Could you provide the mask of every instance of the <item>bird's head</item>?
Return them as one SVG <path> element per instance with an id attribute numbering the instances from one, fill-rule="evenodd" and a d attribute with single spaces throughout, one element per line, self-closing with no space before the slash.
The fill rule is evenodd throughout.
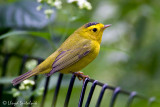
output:
<path id="1" fill-rule="evenodd" d="M 99 42 L 100 44 L 101 42 L 102 36 L 104 29 L 107 29 L 105 28 L 112 26 L 110 25 L 104 25 L 101 23 L 94 22 L 90 22 L 86 24 L 79 28 L 76 32 L 80 34 L 82 36 L 88 39 L 95 40 Z"/>

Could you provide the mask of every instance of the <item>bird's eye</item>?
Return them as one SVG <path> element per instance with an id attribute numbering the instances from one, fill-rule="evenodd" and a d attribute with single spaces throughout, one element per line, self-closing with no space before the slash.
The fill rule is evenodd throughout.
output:
<path id="1" fill-rule="evenodd" d="M 93 31 L 96 32 L 97 30 L 97 28 L 93 28 Z"/>

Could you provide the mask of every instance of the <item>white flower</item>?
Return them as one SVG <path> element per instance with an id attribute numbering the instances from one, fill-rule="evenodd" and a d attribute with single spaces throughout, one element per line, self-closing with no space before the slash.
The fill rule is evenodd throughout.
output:
<path id="1" fill-rule="evenodd" d="M 20 96 L 20 92 L 18 91 L 14 93 L 13 96 L 13 97 L 17 97 Z"/>
<path id="2" fill-rule="evenodd" d="M 37 2 L 41 3 L 43 0 L 37 0 Z"/>
<path id="3" fill-rule="evenodd" d="M 79 0 L 67 0 L 68 3 L 72 3 L 77 1 Z"/>
<path id="4" fill-rule="evenodd" d="M 28 86 L 32 86 L 36 83 L 32 80 L 25 80 L 20 84 L 19 89 L 20 90 L 27 90 L 31 87 Z"/>
<path id="5" fill-rule="evenodd" d="M 37 6 L 36 10 L 39 11 L 42 9 L 42 5 L 38 5 L 40 6 Z"/>
<path id="6" fill-rule="evenodd" d="M 31 70 L 36 67 L 37 63 L 37 61 L 35 60 L 29 60 L 31 61 L 27 61 L 25 67 L 29 70 Z"/>
<path id="7" fill-rule="evenodd" d="M 25 86 L 25 88 L 27 91 L 30 87 L 29 86 Z"/>
<path id="8" fill-rule="evenodd" d="M 31 84 L 29 85 L 34 85 L 36 83 L 32 80 L 25 80 L 23 81 L 24 85 Z"/>
<path id="9" fill-rule="evenodd" d="M 62 7 L 62 2 L 59 0 L 55 0 L 54 4 L 53 4 L 57 9 L 61 9 Z"/>
<path id="10" fill-rule="evenodd" d="M 78 0 L 78 2 L 77 3 L 80 9 L 87 8 L 85 9 L 91 10 L 92 8 L 91 4 L 86 0 Z"/>
<path id="11" fill-rule="evenodd" d="M 49 4 L 53 3 L 53 0 L 47 0 L 48 5 Z"/>
<path id="12" fill-rule="evenodd" d="M 43 12 L 46 14 L 52 14 L 53 12 L 53 10 L 52 9 L 48 9 Z"/>
<path id="13" fill-rule="evenodd" d="M 54 9 L 48 9 L 43 12 L 45 13 L 47 18 L 51 18 L 50 17 L 54 11 L 52 10 Z"/>
<path id="14" fill-rule="evenodd" d="M 20 90 L 25 90 L 25 85 L 24 84 L 20 84 L 19 89 Z"/>
<path id="15" fill-rule="evenodd" d="M 17 97 L 20 96 L 21 92 L 20 94 L 20 90 L 19 92 L 16 88 L 12 88 L 11 92 L 13 93 L 13 97 Z"/>
<path id="16" fill-rule="evenodd" d="M 69 0 L 66 2 L 70 3 L 77 2 L 77 6 L 78 5 L 80 9 L 84 9 L 85 8 L 89 10 L 93 9 L 92 8 L 91 4 L 89 4 L 91 3 L 86 0 Z"/>

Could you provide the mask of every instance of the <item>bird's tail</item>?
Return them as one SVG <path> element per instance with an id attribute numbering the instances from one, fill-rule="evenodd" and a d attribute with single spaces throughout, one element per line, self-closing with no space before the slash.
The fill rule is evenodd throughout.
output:
<path id="1" fill-rule="evenodd" d="M 13 80 L 12 83 L 14 86 L 27 79 L 32 76 L 36 75 L 38 73 L 34 71 L 30 71 L 28 72 L 27 72 L 21 75 Z"/>

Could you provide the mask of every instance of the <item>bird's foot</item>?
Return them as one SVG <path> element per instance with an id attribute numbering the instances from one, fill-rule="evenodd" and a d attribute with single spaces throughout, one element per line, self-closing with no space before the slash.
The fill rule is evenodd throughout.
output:
<path id="1" fill-rule="evenodd" d="M 72 73 L 76 76 L 77 76 L 77 78 L 81 81 L 82 79 L 84 84 L 85 79 L 90 77 L 88 75 L 84 75 L 84 73 L 79 71 L 77 72 Z"/>

